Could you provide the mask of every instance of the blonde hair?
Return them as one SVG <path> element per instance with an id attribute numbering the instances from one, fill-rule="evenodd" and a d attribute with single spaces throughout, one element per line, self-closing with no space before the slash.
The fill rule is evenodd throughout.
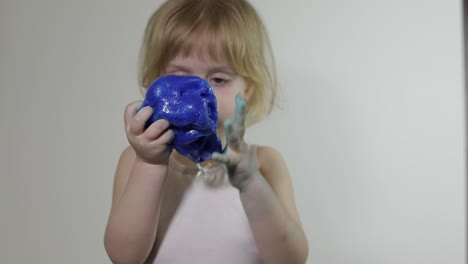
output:
<path id="1" fill-rule="evenodd" d="M 246 79 L 247 83 L 252 86 L 251 93 L 247 102 L 246 125 L 251 125 L 260 121 L 270 113 L 276 101 L 277 82 L 273 55 L 267 31 L 259 16 L 251 4 L 244 0 L 166 0 L 152 15 L 147 23 L 141 48 L 138 73 L 140 85 L 144 94 L 152 81 L 163 74 L 169 62 L 178 55 L 188 56 L 194 52 L 199 56 L 207 55 L 215 61 L 224 56 L 235 72 Z"/>

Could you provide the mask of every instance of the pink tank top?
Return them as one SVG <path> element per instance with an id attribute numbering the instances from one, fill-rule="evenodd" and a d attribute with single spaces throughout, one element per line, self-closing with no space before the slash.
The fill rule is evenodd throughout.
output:
<path id="1" fill-rule="evenodd" d="M 263 263 L 256 246 L 248 220 L 240 200 L 239 191 L 230 184 L 224 168 L 220 166 L 213 168 L 203 168 L 195 169 L 186 167 L 171 157 L 169 166 L 170 170 L 170 177 L 192 177 L 190 185 L 184 191 L 182 197 L 160 245 L 154 264 L 196 264 L 200 263 L 207 264 L 254 264 Z M 256 155 L 256 146 L 251 145 L 251 149 Z"/>

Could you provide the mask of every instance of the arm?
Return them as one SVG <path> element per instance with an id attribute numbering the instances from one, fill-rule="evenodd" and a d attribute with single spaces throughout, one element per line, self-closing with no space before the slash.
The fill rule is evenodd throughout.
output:
<path id="1" fill-rule="evenodd" d="M 298 213 L 295 206 L 293 191 L 290 177 L 285 162 L 279 153 L 275 150 L 271 148 L 259 148 L 258 153 L 258 161 L 260 169 L 260 173 L 254 174 L 249 182 L 240 192 L 240 196 L 245 210 L 255 239 L 262 256 L 266 263 L 305 263 L 308 255 L 308 245 L 306 237 L 302 227 Z"/>
<path id="2" fill-rule="evenodd" d="M 136 113 L 142 102 L 135 102 L 127 106 L 125 113 L 125 124 L 127 136 L 131 146 L 122 153 L 115 175 L 112 204 L 104 239 L 105 248 L 113 263 L 143 263 L 148 257 L 153 247 L 156 236 L 161 202 L 164 187 L 167 176 L 167 164 L 171 149 L 168 144 L 174 136 L 173 131 L 168 129 L 169 123 L 164 120 L 159 120 L 153 123 L 145 130 L 144 125 L 151 115 L 153 110 L 149 107 L 143 108 Z"/>
<path id="3" fill-rule="evenodd" d="M 305 263 L 308 253 L 307 241 L 295 206 L 291 180 L 285 162 L 279 153 L 271 148 L 258 148 L 258 164 L 254 163 L 255 158 L 243 138 L 245 131 L 245 120 L 246 104 L 239 94 L 236 98 L 236 112 L 234 121 L 226 120 L 224 126 L 228 147 L 221 153 L 213 153 L 213 159 L 226 165 L 231 184 L 239 190 L 241 199 L 255 239 L 261 254 L 266 263 Z"/>
<path id="4" fill-rule="evenodd" d="M 115 177 L 112 205 L 104 240 L 106 250 L 113 263 L 143 263 L 150 253 L 153 246 L 156 235 L 160 207 L 163 188 L 167 175 L 167 166 L 149 164 L 137 158 L 133 149 L 127 148 L 123 153 L 119 163 Z"/>

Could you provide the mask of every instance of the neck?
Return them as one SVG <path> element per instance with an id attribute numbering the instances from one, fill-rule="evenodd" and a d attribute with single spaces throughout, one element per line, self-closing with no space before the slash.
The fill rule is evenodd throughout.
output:
<path id="1" fill-rule="evenodd" d="M 173 150 L 172 153 L 173 158 L 178 162 L 185 166 L 190 167 L 197 167 L 197 163 L 196 163 L 190 159 L 182 155 L 175 150 Z M 222 144 L 222 149 L 224 149 L 226 144 L 226 140 L 223 131 L 223 129 L 218 127 L 217 132 Z M 209 163 L 213 164 L 213 165 L 218 162 L 216 162 L 211 160 L 208 160 L 201 163 L 200 164 L 201 166 L 205 166 Z"/>
<path id="2" fill-rule="evenodd" d="M 190 167 L 197 168 L 197 163 L 196 163 L 190 159 L 185 156 L 184 156 L 175 150 L 173 150 L 171 154 L 176 161 L 186 167 Z M 207 160 L 200 163 L 199 164 L 203 167 L 208 166 L 206 165 L 211 164 L 212 167 L 216 167 L 216 164 L 218 164 L 218 162 L 211 160 Z"/>

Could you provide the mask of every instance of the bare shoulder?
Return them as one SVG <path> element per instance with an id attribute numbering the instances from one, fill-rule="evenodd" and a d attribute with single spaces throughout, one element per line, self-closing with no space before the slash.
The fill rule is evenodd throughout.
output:
<path id="1" fill-rule="evenodd" d="M 268 182 L 275 181 L 275 177 L 283 177 L 290 178 L 288 170 L 287 165 L 282 155 L 279 151 L 272 147 L 268 146 L 257 146 L 257 155 L 258 167 L 263 176 L 265 177 Z M 283 173 L 273 173 L 279 170 Z"/>
<path id="2" fill-rule="evenodd" d="M 113 187 L 112 206 L 116 205 L 114 204 L 118 201 L 124 190 L 131 172 L 136 156 L 135 152 L 131 146 L 127 146 L 122 152 L 119 159 L 115 173 Z"/>
<path id="3" fill-rule="evenodd" d="M 265 146 L 257 146 L 257 155 L 258 167 L 260 172 L 269 184 L 271 188 L 284 206 L 292 218 L 301 226 L 302 226 L 295 202 L 295 197 L 292 180 L 285 160 L 280 152 L 273 147 Z"/>

